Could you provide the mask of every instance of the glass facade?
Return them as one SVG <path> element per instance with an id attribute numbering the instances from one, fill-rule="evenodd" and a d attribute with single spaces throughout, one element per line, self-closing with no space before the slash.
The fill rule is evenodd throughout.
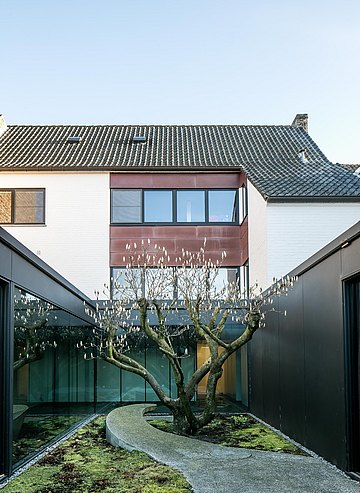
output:
<path id="1" fill-rule="evenodd" d="M 80 340 L 85 340 L 91 332 L 91 327 L 79 319 L 43 300 L 15 287 L 14 292 L 14 323 L 13 398 L 13 427 L 12 442 L 14 467 L 32 454 L 77 423 L 94 410 L 95 385 L 94 360 L 85 361 L 75 345 Z"/>

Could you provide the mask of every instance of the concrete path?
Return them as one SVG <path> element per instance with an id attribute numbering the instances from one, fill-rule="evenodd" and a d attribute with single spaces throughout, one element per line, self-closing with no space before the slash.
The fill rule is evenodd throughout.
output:
<path id="1" fill-rule="evenodd" d="M 198 440 L 166 433 L 156 429 L 147 423 L 143 416 L 146 411 L 153 410 L 156 406 L 138 404 L 118 408 L 109 413 L 106 420 L 107 438 L 112 445 L 132 450 L 140 450 L 145 452 L 156 460 L 180 470 L 192 486 L 195 493 L 360 493 L 360 485 L 348 477 L 329 463 L 317 458 L 233 448 L 212 444 Z"/>

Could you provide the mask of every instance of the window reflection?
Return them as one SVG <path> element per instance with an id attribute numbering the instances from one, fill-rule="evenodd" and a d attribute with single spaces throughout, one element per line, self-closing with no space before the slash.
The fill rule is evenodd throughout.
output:
<path id="1" fill-rule="evenodd" d="M 91 328 L 82 321 L 47 302 L 22 290 L 15 288 L 14 297 L 14 357 L 13 368 L 14 372 L 13 387 L 13 463 L 17 465 L 84 418 L 88 413 L 93 412 L 94 390 L 94 361 L 84 361 L 82 354 L 76 349 L 76 343 L 91 336 Z"/>
<path id="2" fill-rule="evenodd" d="M 177 222 L 205 222 L 205 191 L 201 190 L 190 190 L 186 191 L 177 191 Z"/>
<path id="3" fill-rule="evenodd" d="M 166 190 L 156 190 L 152 191 L 144 191 L 144 222 L 172 222 L 173 218 L 172 205 L 172 191 Z"/>
<path id="4" fill-rule="evenodd" d="M 236 197 L 237 195 L 235 190 L 209 190 L 209 222 L 235 222 L 237 218 L 236 217 L 236 213 L 237 209 L 236 204 Z"/>

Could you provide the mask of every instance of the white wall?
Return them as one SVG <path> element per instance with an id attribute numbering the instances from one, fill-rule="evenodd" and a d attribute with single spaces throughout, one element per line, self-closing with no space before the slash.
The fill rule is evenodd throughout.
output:
<path id="1" fill-rule="evenodd" d="M 110 220 L 109 173 L 86 172 L 72 173 L 63 172 L 9 173 L 0 172 L 0 188 L 45 188 L 45 225 L 29 226 L 8 226 L 4 228 L 58 272 L 91 298 L 94 298 L 94 289 L 102 291 L 104 283 L 109 283 L 109 224 Z"/>
<path id="2" fill-rule="evenodd" d="M 249 181 L 248 184 L 248 205 L 249 263 L 250 285 L 254 286 L 256 282 L 263 288 L 269 287 L 274 277 L 278 278 L 286 274 L 345 231 L 360 219 L 360 203 L 333 203 L 329 202 L 321 203 L 267 203 Z"/>
<path id="3" fill-rule="evenodd" d="M 294 268 L 345 231 L 360 219 L 360 203 L 302 203 L 292 204 L 286 203 L 280 204 L 268 203 L 267 208 L 267 254 L 268 258 L 267 273 L 267 285 L 271 283 L 273 277 L 280 277 L 286 274 Z"/>
<path id="4" fill-rule="evenodd" d="M 255 187 L 248 181 L 248 235 L 249 257 L 249 276 L 250 286 L 254 286 L 257 282 L 262 288 L 267 282 L 267 204 Z"/>

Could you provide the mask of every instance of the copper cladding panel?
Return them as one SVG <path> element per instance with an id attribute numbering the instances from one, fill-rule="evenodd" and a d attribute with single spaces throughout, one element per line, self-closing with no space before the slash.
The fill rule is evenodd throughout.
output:
<path id="1" fill-rule="evenodd" d="M 155 188 L 188 189 L 205 188 L 209 189 L 214 188 L 240 188 L 243 178 L 242 173 L 186 173 L 177 171 L 176 173 L 112 173 L 110 176 L 110 188 Z"/>
<path id="2" fill-rule="evenodd" d="M 148 239 L 151 239 L 151 245 L 157 244 L 166 249 L 170 258 L 170 265 L 176 265 L 175 258 L 181 254 L 182 248 L 191 252 L 197 252 L 202 246 L 206 237 L 206 253 L 208 258 L 221 261 L 221 255 L 224 250 L 227 256 L 223 263 L 224 266 L 238 266 L 243 264 L 246 260 L 247 252 L 242 252 L 241 244 L 246 236 L 246 248 L 247 246 L 247 227 L 245 231 L 243 226 L 154 226 L 134 226 L 129 227 L 115 226 L 110 226 L 110 266 L 114 267 L 127 265 L 129 251 L 126 249 L 126 245 L 135 242 L 140 246 L 142 239 L 146 245 Z"/>

